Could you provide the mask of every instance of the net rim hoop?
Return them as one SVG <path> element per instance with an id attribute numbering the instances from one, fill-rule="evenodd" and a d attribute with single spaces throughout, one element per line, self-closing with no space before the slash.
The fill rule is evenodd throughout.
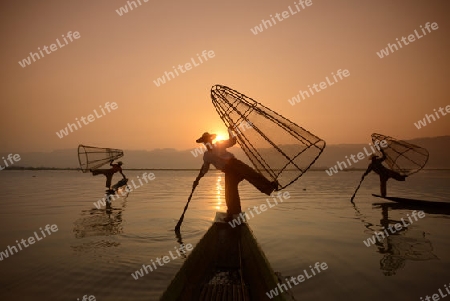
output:
<path id="1" fill-rule="evenodd" d="M 427 149 L 425 148 L 403 140 L 400 140 L 390 136 L 378 133 L 372 133 L 371 135 L 372 141 L 374 144 L 377 139 L 373 136 L 380 136 L 385 138 L 382 140 L 400 141 L 405 143 L 412 147 L 417 148 L 426 152 L 426 158 L 425 162 L 424 162 L 422 167 L 412 172 L 408 173 L 407 172 L 407 176 L 413 175 L 423 169 L 429 159 L 429 153 Z M 381 151 L 384 155 L 384 153 L 381 148 Z M 425 155 L 425 154 L 420 153 L 421 155 Z"/>
<path id="2" fill-rule="evenodd" d="M 324 150 L 326 146 L 326 141 L 317 136 L 306 129 L 300 126 L 296 123 L 274 111 L 252 98 L 236 90 L 224 85 L 216 84 L 211 87 L 210 96 L 213 104 L 216 111 L 219 115 L 223 123 L 227 126 L 223 117 L 223 113 L 219 111 L 218 106 L 214 103 L 216 102 L 215 98 L 222 98 L 234 94 L 238 96 L 237 100 L 243 101 L 244 97 L 247 98 L 244 100 L 251 100 L 252 102 L 247 102 L 249 106 L 253 108 L 253 110 L 259 109 L 259 106 L 267 110 L 271 113 L 280 118 L 284 121 L 291 123 L 297 126 L 312 136 L 317 138 L 318 140 L 314 142 L 307 140 L 311 145 L 315 145 L 320 142 L 323 142 L 323 146 L 319 152 L 308 166 L 296 177 L 288 183 L 282 186 L 277 190 L 281 190 L 287 187 L 293 183 L 306 173 L 306 172 L 318 159 Z M 230 107 L 235 111 L 242 117 L 245 117 L 233 106 Z M 277 175 L 279 176 L 286 168 L 287 165 L 281 169 L 281 170 Z M 221 93 L 221 91 L 226 91 L 228 90 L 233 93 Z M 240 145 L 244 152 L 248 156 L 244 148 Z M 253 160 L 249 158 L 253 165 Z"/>

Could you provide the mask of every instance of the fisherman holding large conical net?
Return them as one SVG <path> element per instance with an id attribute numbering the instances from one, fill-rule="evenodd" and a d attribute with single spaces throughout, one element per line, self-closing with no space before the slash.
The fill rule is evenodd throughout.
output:
<path id="1" fill-rule="evenodd" d="M 211 164 L 219 170 L 225 173 L 225 198 L 228 209 L 227 212 L 228 216 L 227 219 L 231 220 L 233 214 L 237 214 L 241 213 L 241 207 L 238 189 L 238 184 L 245 179 L 260 191 L 269 195 L 280 187 L 277 181 L 270 181 L 262 175 L 240 160 L 236 159 L 234 155 L 226 150 L 236 144 L 236 137 L 233 133 L 233 129 L 229 127 L 228 131 L 229 135 L 229 139 L 224 141 L 219 141 L 213 144 L 216 135 L 206 132 L 195 142 L 199 143 L 203 143 L 207 149 L 203 156 L 203 165 L 198 175 L 193 184 L 193 189 L 198 185 L 199 181 L 208 171 Z"/>
<path id="2" fill-rule="evenodd" d="M 112 179 L 114 174 L 118 172 L 123 176 L 123 180 L 127 180 L 127 179 L 123 172 L 121 166 L 123 165 L 123 161 L 119 161 L 115 164 L 113 164 L 114 160 L 111 160 L 109 165 L 113 167 L 109 169 L 96 169 L 94 170 L 90 169 L 90 171 L 94 177 L 95 176 L 101 174 L 103 174 L 106 178 L 106 188 L 111 191 L 111 185 Z"/>
<path id="3" fill-rule="evenodd" d="M 126 185 L 127 179 L 122 170 L 123 163 L 119 161 L 113 165 L 113 162 L 123 156 L 123 150 L 82 145 L 80 144 L 78 147 L 78 157 L 80 168 L 83 173 L 91 172 L 94 176 L 102 174 L 106 177 L 106 184 L 107 192 L 112 193 L 120 187 Z M 118 172 L 124 177 L 117 183 L 111 187 L 113 175 Z M 112 167 L 107 169 L 101 169 L 99 168 L 109 163 L 109 164 Z M 115 190 L 111 190 L 112 187 Z"/>
<path id="4" fill-rule="evenodd" d="M 174 230 L 179 231 L 194 190 L 200 180 L 208 171 L 211 164 L 225 173 L 225 196 L 227 207 L 227 219 L 231 219 L 233 215 L 241 213 L 241 207 L 238 186 L 241 181 L 246 180 L 264 194 L 269 195 L 274 191 L 283 189 L 295 182 L 298 178 L 304 174 L 320 155 L 325 147 L 325 141 L 253 99 L 228 87 L 220 85 L 214 85 L 211 90 L 211 97 L 213 105 L 229 132 L 229 140 L 219 141 L 213 144 L 216 135 L 206 132 L 195 142 L 204 144 L 207 149 L 203 157 L 203 164 L 199 173 L 193 184 L 193 188 L 183 212 Z M 225 150 L 238 143 L 254 168 L 235 158 L 233 154 Z M 244 131 L 237 130 L 241 124 L 252 125 Z"/>
<path id="5" fill-rule="evenodd" d="M 407 177 L 419 171 L 424 167 L 428 160 L 429 155 L 428 151 L 424 148 L 405 141 L 396 139 L 392 137 L 380 134 L 374 133 L 372 135 L 372 142 L 377 145 L 383 142 L 387 145 L 381 149 L 377 147 L 380 153 L 377 155 L 373 154 L 370 158 L 371 162 L 365 172 L 362 176 L 360 182 L 350 200 L 352 203 L 355 196 L 366 176 L 372 171 L 378 174 L 380 178 L 380 191 L 381 197 L 386 197 L 387 193 L 387 181 L 392 178 L 398 181 L 405 181 Z"/>
<path id="6" fill-rule="evenodd" d="M 382 156 L 378 156 L 373 153 L 370 157 L 371 162 L 362 177 L 364 178 L 367 175 L 372 171 L 379 175 L 380 181 L 380 193 L 382 197 L 386 197 L 387 185 L 387 181 L 392 178 L 398 181 L 405 181 L 407 175 L 402 175 L 395 171 L 389 169 L 383 166 L 382 162 L 386 160 L 386 156 L 382 151 Z"/>

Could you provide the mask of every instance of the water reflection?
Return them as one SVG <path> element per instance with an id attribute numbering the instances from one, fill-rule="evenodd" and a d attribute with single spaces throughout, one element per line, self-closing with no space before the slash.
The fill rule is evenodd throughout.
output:
<path id="1" fill-rule="evenodd" d="M 386 276 L 391 276 L 396 274 L 396 271 L 404 267 L 407 260 L 420 261 L 439 259 L 433 252 L 433 247 L 431 241 L 426 236 L 425 232 L 414 230 L 410 227 L 402 227 L 402 229 L 391 234 L 391 233 L 381 242 L 377 241 L 376 244 L 379 253 L 384 255 L 380 261 L 380 268 Z M 390 204 L 383 203 L 378 205 L 381 210 L 382 218 L 380 221 L 381 226 L 385 229 L 398 223 L 403 223 L 399 220 L 389 219 L 389 212 Z"/>
<path id="2" fill-rule="evenodd" d="M 117 199 L 112 202 L 110 207 L 106 208 L 104 207 L 100 209 L 94 208 L 87 210 L 82 210 L 79 217 L 74 223 L 73 233 L 76 239 L 85 239 L 91 237 L 106 237 L 123 233 L 122 218 L 123 212 L 126 207 L 128 194 L 123 197 Z M 115 247 L 119 246 L 120 242 L 111 241 L 104 239 L 97 240 L 83 241 L 80 245 L 72 246 L 73 249 L 78 252 L 86 252 L 93 249 Z"/>
<path id="3" fill-rule="evenodd" d="M 217 201 L 216 210 L 221 211 L 222 206 L 223 202 L 222 194 L 223 188 L 221 183 L 222 179 L 222 176 L 218 176 L 216 183 L 216 197 Z"/>
<path id="4" fill-rule="evenodd" d="M 377 248 L 377 252 L 383 255 L 380 261 L 380 268 L 385 276 L 394 276 L 398 270 L 404 268 L 408 260 L 421 261 L 433 260 L 438 258 L 433 252 L 432 242 L 426 237 L 427 233 L 417 230 L 413 227 L 403 227 L 399 231 L 388 231 L 389 234 L 381 240 L 375 240 L 375 245 Z M 411 210 L 407 205 L 402 204 L 399 208 L 396 203 L 377 203 L 373 204 L 373 209 L 381 209 L 381 215 L 380 224 L 374 224 L 368 221 L 355 204 L 352 203 L 358 217 L 369 231 L 364 231 L 372 236 L 376 232 L 382 232 L 390 227 L 394 230 L 394 225 L 398 223 L 402 224 L 402 220 L 396 220 L 389 217 L 389 212 L 393 210 Z M 415 207 L 413 210 L 418 210 Z"/>
<path id="5" fill-rule="evenodd" d="M 181 234 L 181 232 L 177 231 L 175 231 L 175 236 L 176 234 L 177 241 L 179 245 L 184 245 L 183 240 Z M 185 259 L 187 258 L 187 256 L 185 252 L 180 252 L 181 257 Z"/>

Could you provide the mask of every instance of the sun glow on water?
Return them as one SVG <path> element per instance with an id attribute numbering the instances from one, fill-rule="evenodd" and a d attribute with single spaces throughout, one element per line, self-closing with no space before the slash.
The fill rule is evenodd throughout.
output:
<path id="1" fill-rule="evenodd" d="M 216 195 L 217 201 L 216 210 L 221 210 L 222 203 L 221 192 L 223 189 L 221 183 L 222 177 L 220 176 L 218 176 L 216 183 Z"/>

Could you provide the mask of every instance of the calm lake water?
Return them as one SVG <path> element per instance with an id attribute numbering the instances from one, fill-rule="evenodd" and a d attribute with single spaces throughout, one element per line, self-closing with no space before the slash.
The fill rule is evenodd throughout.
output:
<path id="1" fill-rule="evenodd" d="M 185 260 L 176 259 L 137 280 L 130 275 L 159 256 L 164 256 L 179 246 L 173 230 L 184 208 L 197 171 L 156 171 L 154 180 L 132 191 L 127 197 L 112 201 L 113 210 L 98 209 L 92 204 L 103 196 L 104 177 L 94 177 L 74 171 L 0 171 L 3 192 L 0 204 L 0 251 L 5 252 L 9 246 L 16 246 L 16 240 L 27 239 L 46 225 L 56 224 L 59 230 L 0 262 L 0 300 L 81 300 L 84 295 L 93 295 L 98 300 L 157 300 Z M 436 293 L 450 283 L 450 216 L 442 212 L 425 212 L 426 216 L 376 245 L 367 246 L 362 242 L 384 227 L 393 224 L 412 214 L 412 209 L 393 206 L 391 202 L 370 196 L 379 192 L 379 182 L 375 175 L 368 176 L 355 199 L 356 207 L 351 204 L 350 197 L 359 182 L 362 171 L 342 172 L 330 177 L 323 171 L 309 171 L 298 181 L 286 189 L 292 197 L 249 220 L 250 226 L 275 271 L 286 277 L 297 276 L 315 262 L 327 262 L 328 269 L 291 289 L 296 300 L 415 300 Z M 182 238 L 184 243 L 196 244 L 210 226 L 216 211 L 224 211 L 224 178 L 220 172 L 211 172 L 199 182 L 182 225 Z M 388 182 L 388 195 L 427 200 L 450 202 L 450 171 L 423 171 L 408 178 L 406 182 Z M 240 186 L 243 210 L 265 202 L 267 197 L 244 181 Z M 123 171 L 131 181 L 146 171 Z"/>

